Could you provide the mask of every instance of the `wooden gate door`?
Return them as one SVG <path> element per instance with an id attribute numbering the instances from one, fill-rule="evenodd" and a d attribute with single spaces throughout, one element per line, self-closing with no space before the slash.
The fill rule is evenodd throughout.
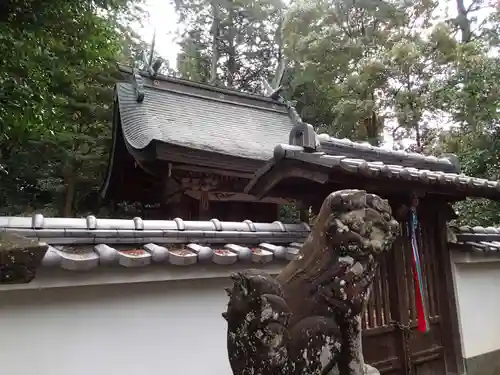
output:
<path id="1" fill-rule="evenodd" d="M 446 236 L 443 237 L 442 227 L 445 223 L 439 219 L 435 205 L 432 210 L 421 209 L 419 215 L 421 226 L 418 242 L 423 271 L 425 287 L 425 298 L 429 312 L 430 332 L 424 334 L 417 330 L 417 319 L 413 278 L 411 250 L 406 223 L 402 224 L 402 236 L 396 241 L 393 251 L 382 260 L 363 322 L 364 334 L 363 348 L 366 362 L 373 365 L 384 374 L 419 375 L 446 375 L 447 361 L 449 373 L 456 373 L 456 360 L 453 345 L 446 337 L 451 335 L 447 322 L 451 316 L 450 306 L 445 299 L 450 298 L 443 286 L 450 282 L 443 277 L 449 262 L 446 246 Z"/>

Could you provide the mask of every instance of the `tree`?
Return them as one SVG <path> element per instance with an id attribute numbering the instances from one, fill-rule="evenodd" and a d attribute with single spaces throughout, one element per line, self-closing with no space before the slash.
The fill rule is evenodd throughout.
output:
<path id="1" fill-rule="evenodd" d="M 0 162 L 8 173 L 1 176 L 0 202 L 5 214 L 19 214 L 46 207 L 50 212 L 67 216 L 74 215 L 81 202 L 96 192 L 102 180 L 103 165 L 106 161 L 105 152 L 109 137 L 113 84 L 119 76 L 115 66 L 117 60 L 124 57 L 122 51 L 125 42 L 132 40 L 132 36 L 126 33 L 124 23 L 137 12 L 134 1 L 119 0 L 112 2 L 85 1 L 79 2 L 67 1 L 55 2 L 47 0 L 31 1 L 12 0 L 2 5 L 0 35 L 0 49 L 2 64 L 0 75 L 1 98 L 0 119 L 2 134 L 0 138 Z"/>
<path id="2" fill-rule="evenodd" d="M 314 3 L 297 2 L 288 12 L 285 28 L 286 53 L 295 62 L 294 79 L 292 83 L 292 90 L 305 119 L 324 131 L 336 136 L 368 141 L 373 144 L 379 144 L 384 127 L 393 127 L 393 137 L 400 138 L 414 132 L 418 144 L 420 144 L 422 119 L 427 100 L 425 96 L 429 79 L 435 73 L 432 53 L 436 47 L 432 41 L 422 36 L 418 29 L 428 25 L 437 3 L 427 0 L 410 3 L 393 1 L 377 1 L 367 0 L 355 2 L 349 0 L 337 1 L 322 0 Z"/>
<path id="3" fill-rule="evenodd" d="M 456 1 L 457 17 L 451 20 L 452 27 L 457 36 L 457 42 L 454 48 L 450 50 L 450 58 L 446 73 L 435 87 L 433 101 L 437 109 L 449 116 L 453 126 L 442 134 L 443 150 L 454 153 L 459 157 L 463 173 L 493 180 L 500 180 L 500 155 L 498 151 L 500 144 L 499 123 L 500 88 L 498 84 L 500 77 L 500 57 L 490 52 L 499 45 L 496 33 L 500 24 L 499 9 L 482 0 L 474 0 L 466 6 L 462 1 Z M 500 207 L 498 203 L 482 199 L 470 199 L 455 205 L 460 215 L 459 223 L 486 226 L 500 224 Z M 478 11 L 488 8 L 491 12 L 480 20 L 478 17 Z"/>
<path id="4" fill-rule="evenodd" d="M 463 173 L 493 180 L 500 180 L 500 132 L 499 128 L 500 118 L 498 111 L 500 104 L 500 88 L 498 84 L 500 77 L 500 59 L 470 45 L 463 47 L 463 53 L 458 61 L 455 74 L 451 75 L 440 92 L 447 109 L 456 125 L 445 136 L 445 146 L 447 151 L 457 154 L 461 163 Z M 485 225 L 500 224 L 500 207 L 498 203 L 485 200 L 469 200 L 456 205 L 461 215 L 461 222 L 476 225 Z"/>
<path id="5" fill-rule="evenodd" d="M 204 0 L 180 0 L 175 2 L 180 21 L 187 26 L 181 41 L 181 52 L 178 58 L 178 70 L 181 77 L 207 83 L 211 83 L 244 91 L 262 93 L 260 79 L 264 78 L 269 80 L 273 79 L 278 63 L 281 58 L 281 21 L 283 6 L 280 1 L 269 0 L 258 2 L 243 0 L 212 1 Z"/>

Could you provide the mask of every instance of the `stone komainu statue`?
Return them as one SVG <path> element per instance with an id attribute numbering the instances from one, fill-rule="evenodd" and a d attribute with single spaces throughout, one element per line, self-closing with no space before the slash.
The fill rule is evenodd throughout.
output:
<path id="1" fill-rule="evenodd" d="M 377 269 L 379 256 L 390 249 L 399 228 L 398 224 L 393 218 L 388 202 L 375 195 L 358 190 L 343 190 L 330 194 L 324 201 L 312 231 L 303 246 L 296 260 L 290 262 L 276 279 L 260 270 L 248 270 L 232 276 L 233 287 L 227 290 L 229 297 L 228 309 L 223 315 L 228 324 L 227 341 L 229 359 L 234 375 L 323 375 L 337 373 L 341 375 L 360 375 L 366 373 L 369 366 L 364 364 L 361 343 L 361 315 L 369 296 L 370 287 Z"/>

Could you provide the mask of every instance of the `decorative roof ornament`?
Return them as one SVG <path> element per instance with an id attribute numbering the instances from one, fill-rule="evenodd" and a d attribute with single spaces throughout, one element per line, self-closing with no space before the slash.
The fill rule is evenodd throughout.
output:
<path id="1" fill-rule="evenodd" d="M 158 73 L 164 61 L 161 57 L 158 57 L 153 64 L 154 53 L 156 38 L 156 30 L 155 30 L 153 35 L 153 39 L 151 45 L 151 49 L 148 57 L 147 58 L 146 53 L 147 52 L 143 51 L 143 64 L 144 62 L 145 70 L 153 77 L 155 77 Z"/>
<path id="2" fill-rule="evenodd" d="M 157 58 L 153 63 L 154 52 L 156 37 L 156 29 L 153 35 L 153 39 L 151 45 L 151 49 L 148 57 L 145 50 L 142 54 L 142 61 L 144 65 L 144 69 L 149 73 L 151 77 L 155 77 L 158 73 L 164 61 L 161 57 Z M 145 97 L 143 80 L 138 67 L 134 67 L 132 76 L 136 99 L 138 103 L 142 103 Z"/>
<path id="3" fill-rule="evenodd" d="M 142 77 L 138 69 L 134 67 L 132 77 L 133 81 L 133 85 L 136 97 L 136 101 L 139 103 L 142 103 L 145 97 L 144 86 L 143 82 Z"/>
<path id="4" fill-rule="evenodd" d="M 295 108 L 296 102 L 286 100 L 280 93 L 286 88 L 281 84 L 286 68 L 287 62 L 283 59 L 278 63 L 277 72 L 273 81 L 274 89 L 263 76 L 261 80 L 263 86 L 265 95 L 270 98 L 285 104 L 290 118 L 294 126 L 290 132 L 289 139 L 289 144 L 303 147 L 306 152 L 315 152 L 319 144 L 314 128 L 311 124 L 305 123 L 300 116 Z"/>

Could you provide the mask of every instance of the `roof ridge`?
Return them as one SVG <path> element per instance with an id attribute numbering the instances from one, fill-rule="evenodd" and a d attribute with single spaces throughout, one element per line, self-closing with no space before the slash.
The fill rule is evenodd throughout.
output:
<path id="1" fill-rule="evenodd" d="M 244 232 L 281 232 L 310 231 L 310 227 L 307 223 L 287 224 L 280 221 L 268 222 L 254 222 L 250 220 L 245 220 L 241 222 L 227 221 L 221 221 L 215 218 L 204 221 L 186 221 L 180 218 L 176 218 L 172 220 L 158 220 L 144 219 L 137 217 L 130 219 L 98 218 L 93 215 L 89 215 L 83 218 L 45 217 L 39 213 L 35 213 L 31 217 L 9 216 L 0 216 L 0 228 L 11 229 L 28 229 L 41 230 L 45 229 L 100 230 L 133 230 L 137 231 L 152 230 L 175 231 L 206 231 L 223 232 L 227 231 Z"/>
<path id="2" fill-rule="evenodd" d="M 260 100 L 261 101 L 278 105 L 284 105 L 278 101 L 264 95 L 244 92 L 230 87 L 221 87 L 176 77 L 169 75 L 157 74 L 153 76 L 148 72 L 144 70 L 139 70 L 138 72 L 140 76 L 147 79 L 174 83 L 214 92 L 218 92 L 250 99 Z M 132 75 L 134 71 L 132 67 L 120 64 L 117 64 L 120 72 L 125 74 Z"/>
<path id="3" fill-rule="evenodd" d="M 456 227 L 457 231 L 457 233 L 461 233 L 480 234 L 500 234 L 500 227 L 496 227 L 490 226 L 486 227 L 480 226 L 458 226 L 460 227 Z"/>
<path id="4" fill-rule="evenodd" d="M 399 157 L 402 159 L 409 159 L 418 162 L 423 162 L 431 164 L 439 164 L 445 166 L 453 167 L 455 173 L 460 173 L 460 167 L 458 159 L 454 154 L 444 154 L 447 156 L 439 157 L 431 155 L 425 155 L 414 152 L 409 152 L 402 150 L 391 150 L 385 149 L 379 146 L 374 146 L 367 142 L 361 142 L 355 141 L 345 138 L 337 138 L 325 133 L 322 133 L 317 135 L 320 142 L 320 146 L 328 146 L 329 143 L 338 147 L 347 147 L 354 148 L 358 151 L 372 152 L 381 156 L 386 156 Z"/>
<path id="5" fill-rule="evenodd" d="M 483 253 L 494 254 L 500 252 L 500 227 L 463 226 L 457 227 L 453 225 L 452 230 L 456 238 L 454 242 L 458 245 L 462 245 L 466 251 L 473 250 Z"/>

